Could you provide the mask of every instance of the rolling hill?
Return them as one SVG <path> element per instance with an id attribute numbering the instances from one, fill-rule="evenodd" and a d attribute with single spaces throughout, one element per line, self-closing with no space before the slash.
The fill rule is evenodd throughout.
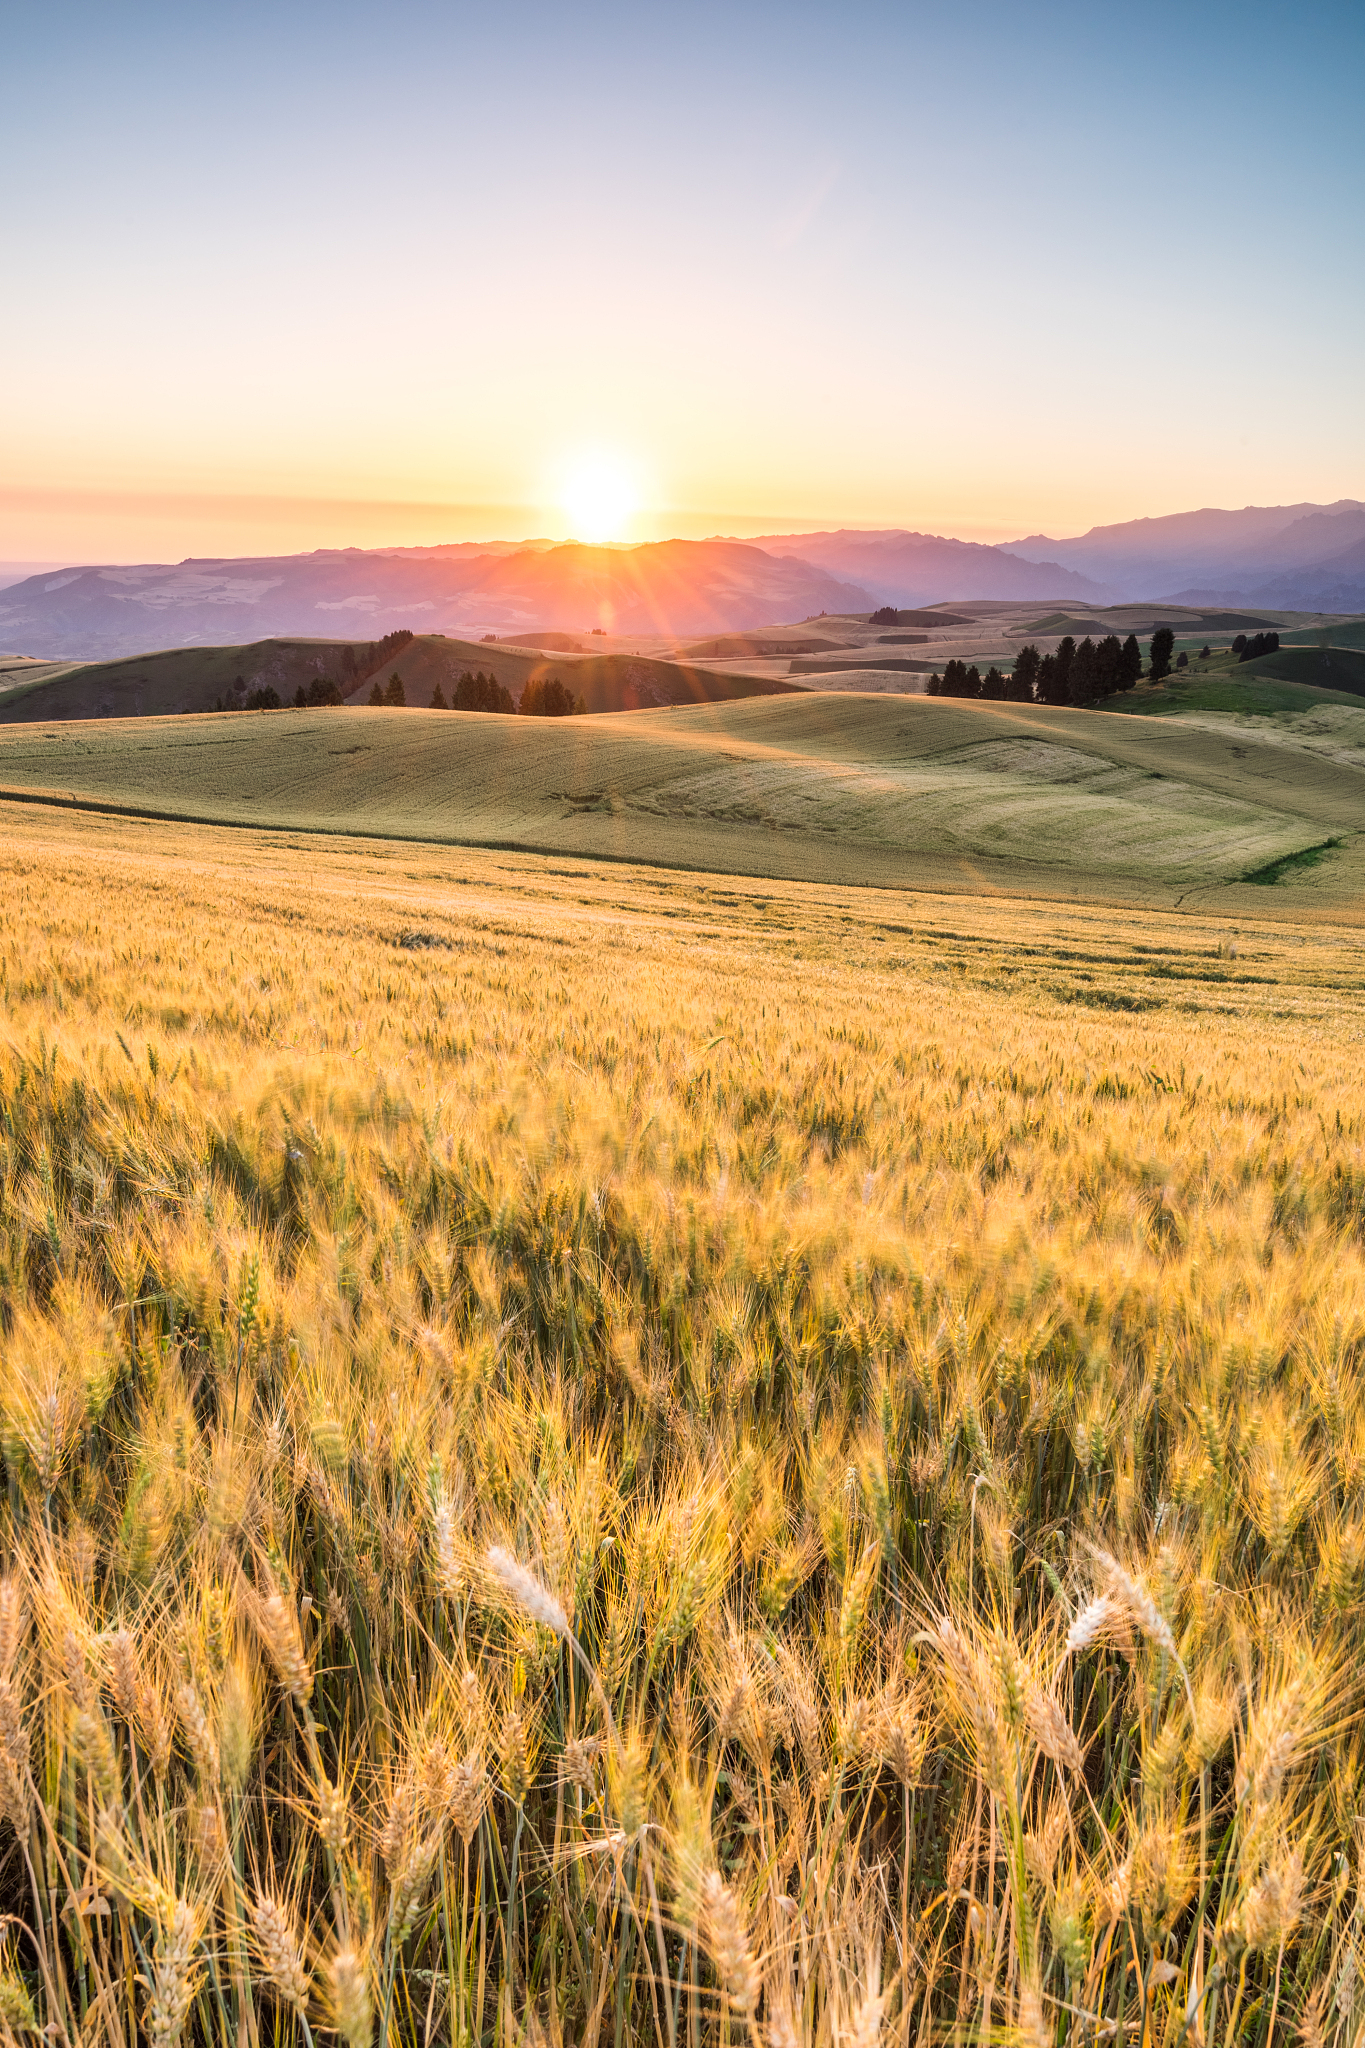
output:
<path id="1" fill-rule="evenodd" d="M 339 709 L 0 729 L 0 797 L 246 827 L 505 847 L 800 880 L 944 887 L 1178 904 L 1195 894 L 1233 901 L 1253 876 L 1358 834 L 1365 817 L 1365 747 L 1348 740 L 1326 753 L 1243 725 L 1201 728 L 1175 720 L 922 699 L 799 696 L 609 718 L 545 721 L 493 716 Z M 1314 872 L 1313 889 L 1360 892 L 1359 859 L 1348 844 Z"/>
<path id="2" fill-rule="evenodd" d="M 270 687 L 287 706 L 298 688 L 319 679 L 335 681 L 347 700 L 363 704 L 376 682 L 382 690 L 396 674 L 402 680 L 409 707 L 427 707 L 438 685 L 448 702 L 462 672 L 491 673 L 518 701 L 528 681 L 557 675 L 594 713 L 787 694 L 802 687 L 783 678 L 736 675 L 683 663 L 625 655 L 548 656 L 539 650 L 421 634 L 381 662 L 375 643 L 272 639 L 236 646 L 174 649 L 117 661 L 38 670 L 35 681 L 21 681 L 0 694 L 0 723 L 134 717 L 210 711 L 239 684 L 238 695 Z"/>

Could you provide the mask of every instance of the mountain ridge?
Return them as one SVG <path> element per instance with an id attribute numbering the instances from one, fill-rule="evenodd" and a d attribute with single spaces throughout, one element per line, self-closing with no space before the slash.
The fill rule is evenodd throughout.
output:
<path id="1" fill-rule="evenodd" d="M 1110 594 L 1105 584 L 1053 562 L 1030 563 L 1000 547 L 897 528 L 865 530 L 844 528 L 812 533 L 756 535 L 753 544 L 773 552 L 779 547 L 832 574 L 851 577 L 871 591 L 879 601 L 907 608 L 957 599 L 1066 598 L 1104 603 Z"/>
<path id="2" fill-rule="evenodd" d="M 291 635 L 343 637 L 360 627 L 368 638 L 397 626 L 476 637 L 547 627 L 680 637 L 742 629 L 767 620 L 825 612 L 867 612 L 876 601 L 868 592 L 805 562 L 771 556 L 750 543 L 667 541 L 623 549 L 571 543 L 506 551 L 498 547 L 452 556 L 443 551 L 335 550 L 280 557 L 190 558 L 178 564 L 88 565 L 35 575 L 0 592 L 0 644 L 69 658 L 104 659 L 169 647 Z"/>
<path id="3" fill-rule="evenodd" d="M 1365 562 L 1358 558 L 1358 545 L 1365 542 L 1365 501 L 1341 498 L 1328 506 L 1306 502 L 1280 507 L 1250 506 L 1237 510 L 1211 507 L 1094 527 L 1081 535 L 1060 539 L 1040 533 L 1004 545 L 1006 550 L 1031 561 L 1044 556 L 1077 573 L 1106 576 L 1118 587 L 1122 600 L 1154 598 L 1176 602 L 1217 592 L 1217 601 L 1313 608 L 1325 603 L 1348 610 L 1365 602 Z"/>
<path id="4" fill-rule="evenodd" d="M 397 626 L 473 639 L 547 630 L 684 640 L 815 618 L 984 600 L 1099 606 L 1147 601 L 1341 612 L 1365 610 L 1365 502 L 1343 498 L 1332 505 L 1198 509 L 1102 526 L 1062 541 L 1041 534 L 995 546 L 900 528 L 826 530 L 642 543 L 460 542 L 374 549 L 321 549 L 285 556 L 189 557 L 177 564 L 90 564 L 43 570 L 0 590 L 0 646 L 52 658 L 105 660 L 172 647 L 255 641 L 274 636 L 377 637 Z"/>

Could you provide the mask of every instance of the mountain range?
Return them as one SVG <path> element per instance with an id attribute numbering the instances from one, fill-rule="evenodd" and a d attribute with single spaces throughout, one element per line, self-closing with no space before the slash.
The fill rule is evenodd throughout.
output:
<path id="1" fill-rule="evenodd" d="M 188 560 L 178 565 L 92 566 L 33 576 L 0 591 L 0 648 L 55 657 L 101 659 L 175 646 L 245 642 L 276 635 L 347 639 L 380 635 L 396 626 L 469 637 L 553 628 L 620 636 L 693 636 L 826 612 L 866 612 L 875 601 L 868 592 L 802 560 L 774 556 L 750 543 L 674 540 L 631 548 L 547 545 L 322 551 L 302 556 L 224 560 Z"/>
<path id="2" fill-rule="evenodd" d="M 1104 601 L 1106 592 L 1093 578 L 1056 562 L 1028 560 L 1000 547 L 896 529 L 870 531 L 848 530 L 761 536 L 752 543 L 770 553 L 794 555 L 834 576 L 859 584 L 879 602 L 912 608 L 954 599 L 1060 599 L 1092 603 Z"/>
<path id="3" fill-rule="evenodd" d="M 611 637 L 681 638 L 743 630 L 825 614 L 866 613 L 879 604 L 914 607 L 971 599 L 1060 601 L 1074 605 L 1153 601 L 1341 612 L 1365 610 L 1365 502 L 1343 499 L 1334 504 L 1188 512 L 1100 527 L 1066 540 L 1040 534 L 996 547 L 899 529 L 812 532 L 605 547 L 532 541 L 371 550 L 326 550 L 292 556 L 184 561 L 178 565 L 88 566 L 42 572 L 0 590 L 0 649 L 55 658 L 104 659 L 176 646 L 248 642 L 279 635 L 342 639 L 379 636 L 396 626 L 466 637 L 598 630 Z"/>
<path id="4" fill-rule="evenodd" d="M 1058 539 L 1040 533 L 995 547 L 900 530 L 856 530 L 759 536 L 754 544 L 773 552 L 789 552 L 872 591 L 881 602 L 907 606 L 972 598 L 1065 597 L 1095 603 L 1162 601 L 1197 605 L 1232 604 L 1287 609 L 1352 611 L 1365 608 L 1365 502 L 1344 499 L 1332 505 L 1302 504 L 1234 510 L 1206 509 L 1093 528 L 1079 537 Z"/>
<path id="5" fill-rule="evenodd" d="M 1038 534 L 1009 544 L 1004 551 L 1035 563 L 1052 562 L 1105 585 L 1111 602 L 1160 598 L 1175 602 L 1248 604 L 1288 609 L 1356 610 L 1365 606 L 1365 502 L 1343 499 L 1331 505 L 1301 504 L 1227 511 L 1212 508 L 1094 528 L 1070 540 Z"/>

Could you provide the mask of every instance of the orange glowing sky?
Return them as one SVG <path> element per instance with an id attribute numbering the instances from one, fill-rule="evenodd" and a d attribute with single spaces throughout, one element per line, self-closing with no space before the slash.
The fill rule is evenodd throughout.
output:
<path id="1" fill-rule="evenodd" d="M 1346 4 L 1077 6 L 697 6 L 660 10 L 318 5 L 308 0 L 209 11 L 18 0 L 7 33 L 7 118 L 1 133 L 0 562 L 136 559 L 530 536 L 641 539 L 844 524 L 901 525 L 991 540 L 1211 504 L 1269 503 L 1365 494 L 1365 148 L 1352 98 L 1365 56 L 1365 14 Z M 1270 148 L 1253 120 L 1268 77 L 1291 150 Z"/>

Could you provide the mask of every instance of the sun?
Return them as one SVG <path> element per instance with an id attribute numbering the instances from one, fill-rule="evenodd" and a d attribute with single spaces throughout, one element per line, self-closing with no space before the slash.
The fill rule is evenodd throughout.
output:
<path id="1" fill-rule="evenodd" d="M 602 459 L 595 459 L 578 464 L 571 472 L 563 494 L 563 504 L 569 519 L 571 537 L 584 542 L 607 542 L 625 538 L 637 506 L 636 494 L 621 465 Z"/>

